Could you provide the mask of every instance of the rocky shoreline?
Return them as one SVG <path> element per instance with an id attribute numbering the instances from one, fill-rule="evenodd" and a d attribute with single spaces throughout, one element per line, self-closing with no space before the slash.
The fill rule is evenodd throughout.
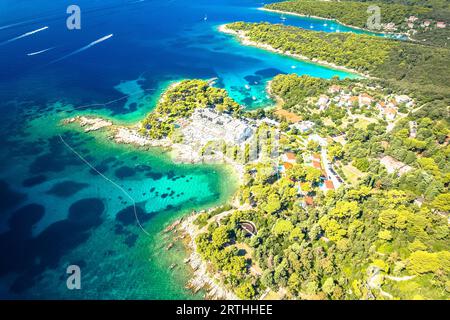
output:
<path id="1" fill-rule="evenodd" d="M 96 131 L 103 128 L 108 127 L 110 127 L 114 124 L 110 121 L 102 118 L 98 118 L 85 116 L 77 116 L 72 118 L 64 120 L 63 123 L 64 124 L 78 123 L 83 129 L 84 127 L 84 132 L 88 133 L 86 132 Z"/>
<path id="2" fill-rule="evenodd" d="M 139 132 L 140 125 L 126 126 L 122 126 L 114 124 L 110 121 L 99 117 L 81 116 L 77 116 L 62 121 L 63 125 L 78 124 L 87 133 L 97 131 L 104 129 L 108 130 L 108 137 L 116 143 L 121 144 L 129 144 L 141 148 L 160 148 L 168 153 L 174 163 L 187 164 L 197 164 L 201 163 L 218 164 L 226 164 L 231 165 L 237 176 L 240 181 L 244 174 L 244 166 L 229 158 L 221 154 L 211 154 L 203 155 L 197 150 L 188 144 L 174 143 L 168 138 L 156 140 L 143 136 Z"/>
<path id="3" fill-rule="evenodd" d="M 208 270 L 208 263 L 201 258 L 197 251 L 195 240 L 197 236 L 201 233 L 201 230 L 193 223 L 197 217 L 197 213 L 194 213 L 189 216 L 177 220 L 171 225 L 164 230 L 164 232 L 181 234 L 177 239 L 183 239 L 183 242 L 189 252 L 189 256 L 183 261 L 190 266 L 193 271 L 193 275 L 185 287 L 196 293 L 201 290 L 205 291 L 205 299 L 214 300 L 239 300 L 239 298 L 231 291 L 225 288 L 218 275 L 212 275 Z"/>

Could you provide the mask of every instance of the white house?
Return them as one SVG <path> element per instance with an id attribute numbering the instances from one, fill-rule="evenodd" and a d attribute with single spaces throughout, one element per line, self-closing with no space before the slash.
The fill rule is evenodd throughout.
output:
<path id="1" fill-rule="evenodd" d="M 358 100 L 360 106 L 367 105 L 365 106 L 370 106 L 374 100 L 375 99 L 366 93 L 364 93 L 359 95 Z"/>
<path id="2" fill-rule="evenodd" d="M 320 95 L 319 99 L 318 100 L 317 105 L 321 111 L 325 110 L 327 107 L 329 101 L 329 97 L 326 95 Z"/>
<path id="3" fill-rule="evenodd" d="M 296 123 L 291 125 L 292 128 L 296 128 L 298 130 L 302 132 L 306 132 L 311 130 L 314 126 L 315 125 L 313 122 L 309 121 L 302 121 L 298 123 Z"/>
<path id="4" fill-rule="evenodd" d="M 210 141 L 218 141 L 223 140 L 228 143 L 237 144 L 241 144 L 253 135 L 253 128 L 245 122 L 239 119 L 236 119 L 229 115 L 217 113 L 214 109 L 208 108 L 197 108 L 191 117 L 191 121 L 190 125 L 181 128 L 182 131 L 185 137 L 201 144 L 204 144 Z"/>

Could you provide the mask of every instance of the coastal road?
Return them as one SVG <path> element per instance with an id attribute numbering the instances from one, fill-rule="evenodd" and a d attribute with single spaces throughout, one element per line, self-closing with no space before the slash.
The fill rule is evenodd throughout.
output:
<path id="1" fill-rule="evenodd" d="M 337 179 L 337 178 L 331 171 L 330 169 L 331 165 L 328 160 L 327 155 L 327 151 L 326 147 L 322 146 L 321 153 L 322 160 L 324 167 L 324 169 L 327 175 L 333 183 L 336 190 L 337 189 L 341 186 L 342 183 Z"/>

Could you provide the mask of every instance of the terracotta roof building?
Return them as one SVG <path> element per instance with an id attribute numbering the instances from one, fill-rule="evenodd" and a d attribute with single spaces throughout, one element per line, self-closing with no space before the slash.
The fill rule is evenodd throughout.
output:
<path id="1" fill-rule="evenodd" d="M 313 206 L 314 205 L 314 201 L 312 197 L 308 196 L 306 196 L 305 199 L 305 204 L 309 206 Z"/>
<path id="2" fill-rule="evenodd" d="M 297 162 L 296 161 L 296 154 L 292 152 L 286 152 L 283 156 L 282 155 L 283 161 L 293 163 Z"/>
<path id="3" fill-rule="evenodd" d="M 288 162 L 284 162 L 283 165 L 284 169 L 287 170 L 293 168 L 293 164 Z"/>
<path id="4" fill-rule="evenodd" d="M 313 168 L 314 167 L 318 169 L 319 169 L 323 168 L 321 167 L 321 163 L 317 161 L 312 161 Z"/>
<path id="5" fill-rule="evenodd" d="M 331 190 L 335 189 L 334 186 L 333 182 L 330 180 L 325 180 L 325 185 L 327 189 Z"/>

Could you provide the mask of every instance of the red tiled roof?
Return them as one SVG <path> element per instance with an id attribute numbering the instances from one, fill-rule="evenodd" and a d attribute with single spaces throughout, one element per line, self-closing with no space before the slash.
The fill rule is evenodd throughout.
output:
<path id="1" fill-rule="evenodd" d="M 314 202 L 312 197 L 308 196 L 306 197 L 305 198 L 305 202 L 306 204 L 311 206 L 314 205 Z"/>
<path id="2" fill-rule="evenodd" d="M 327 189 L 334 189 L 334 185 L 332 181 L 330 180 L 325 180 L 325 185 Z"/>
<path id="3" fill-rule="evenodd" d="M 316 169 L 321 169 L 321 163 L 317 161 L 312 161 L 313 167 L 318 168 Z"/>
<path id="4" fill-rule="evenodd" d="M 286 162 L 284 162 L 283 165 L 285 169 L 286 170 L 291 169 L 293 166 L 293 164 Z"/>
<path id="5" fill-rule="evenodd" d="M 296 154 L 292 152 L 287 152 L 286 155 L 287 159 L 290 160 L 295 160 L 296 158 Z"/>

